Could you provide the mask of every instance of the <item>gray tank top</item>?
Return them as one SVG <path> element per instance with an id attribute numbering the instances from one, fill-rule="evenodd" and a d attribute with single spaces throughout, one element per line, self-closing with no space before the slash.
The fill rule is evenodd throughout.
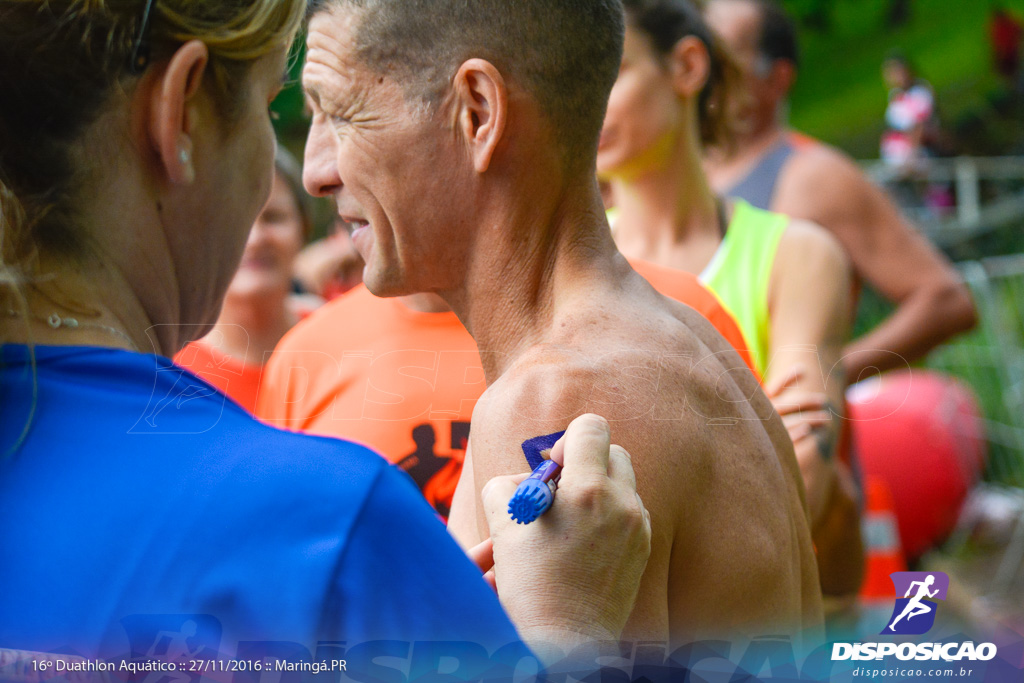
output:
<path id="1" fill-rule="evenodd" d="M 770 210 L 779 175 L 783 167 L 795 150 L 788 140 L 784 138 L 781 142 L 766 153 L 752 170 L 723 194 L 727 196 L 739 198 L 758 208 L 765 210 Z"/>

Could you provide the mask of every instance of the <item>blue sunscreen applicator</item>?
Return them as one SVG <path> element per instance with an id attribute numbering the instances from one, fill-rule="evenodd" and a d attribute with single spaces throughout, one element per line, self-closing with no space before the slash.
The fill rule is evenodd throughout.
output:
<path id="1" fill-rule="evenodd" d="M 554 444 L 564 433 L 565 431 L 528 440 L 522 444 L 524 454 L 533 471 L 530 476 L 519 485 L 509 504 L 509 511 L 511 518 L 521 524 L 528 524 L 535 520 L 551 506 L 560 476 L 561 466 L 546 458 Z"/>

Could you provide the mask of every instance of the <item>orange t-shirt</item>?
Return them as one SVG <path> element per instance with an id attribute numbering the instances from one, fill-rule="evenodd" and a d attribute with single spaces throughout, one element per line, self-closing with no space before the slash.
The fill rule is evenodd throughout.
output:
<path id="1" fill-rule="evenodd" d="M 753 360 L 749 352 L 747 343 L 738 325 L 713 292 L 702 285 L 696 276 L 688 272 L 637 259 L 627 259 L 634 270 L 648 281 L 654 289 L 663 295 L 688 305 L 708 320 L 739 354 L 760 382 L 760 377 L 754 368 Z"/>
<path id="2" fill-rule="evenodd" d="M 248 411 L 254 414 L 256 406 L 263 368 L 245 363 L 218 350 L 201 340 L 188 344 L 173 359 L 178 366 L 185 368 L 219 389 Z"/>
<path id="3" fill-rule="evenodd" d="M 274 426 L 326 436 L 340 437 L 364 443 L 407 472 L 441 515 L 447 515 L 464 460 L 473 408 L 486 387 L 476 344 L 453 312 L 427 313 L 413 311 L 398 300 L 377 298 L 361 285 L 328 303 L 284 336 L 265 368 L 263 388 L 258 401 L 257 416 Z"/>
<path id="4" fill-rule="evenodd" d="M 454 313 L 425 313 L 413 311 L 398 300 L 377 298 L 362 285 L 330 302 L 294 328 L 281 341 L 264 370 L 256 413 L 261 420 L 278 427 L 325 436 L 339 437 L 364 443 L 407 472 L 439 513 L 447 517 L 464 460 L 473 408 L 486 387 L 476 344 Z M 661 286 L 709 318 L 730 341 L 742 339 L 734 322 L 710 293 L 689 273 L 665 269 Z"/>

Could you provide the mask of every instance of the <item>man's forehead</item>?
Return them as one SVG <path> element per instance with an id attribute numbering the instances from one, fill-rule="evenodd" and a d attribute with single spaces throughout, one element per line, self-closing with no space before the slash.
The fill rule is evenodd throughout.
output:
<path id="1" fill-rule="evenodd" d="M 708 5 L 706 12 L 707 20 L 710 25 L 733 50 L 755 48 L 760 39 L 761 22 L 760 11 L 755 3 L 742 0 L 716 0 Z"/>
<path id="2" fill-rule="evenodd" d="M 350 87 L 358 80 L 366 75 L 366 67 L 358 62 L 355 37 L 356 17 L 352 11 L 332 10 L 318 13 L 310 21 L 308 30 L 306 59 L 302 74 L 303 87 L 312 98 L 318 99 L 325 89 L 335 90 Z"/>

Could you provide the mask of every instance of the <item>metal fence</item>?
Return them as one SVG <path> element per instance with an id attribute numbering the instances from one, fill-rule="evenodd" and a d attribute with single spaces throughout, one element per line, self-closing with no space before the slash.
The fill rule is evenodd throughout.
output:
<path id="1" fill-rule="evenodd" d="M 992 482 L 1024 488 L 1024 253 L 961 263 L 958 267 L 973 292 L 980 316 L 978 330 L 936 350 L 928 359 L 927 366 L 959 378 L 973 388 L 981 403 L 989 446 L 989 458 L 986 479 Z"/>
<path id="2" fill-rule="evenodd" d="M 1021 624 L 1024 589 L 1024 252 L 1005 256 L 991 256 L 958 264 L 958 269 L 972 290 L 981 320 L 977 329 L 933 351 L 925 365 L 955 377 L 972 387 L 981 405 L 989 455 L 983 483 L 974 489 L 963 510 L 957 528 L 945 546 L 948 568 L 973 587 L 965 594 L 984 599 L 970 601 L 965 616 L 988 624 L 996 614 L 1012 613 Z M 986 246 L 1009 247 L 995 253 L 1020 252 L 1024 243 L 1024 157 L 990 158 L 933 159 L 909 178 L 876 161 L 863 165 L 874 180 L 887 189 L 900 208 L 934 243 L 955 253 L 959 247 L 974 244 L 984 254 Z M 947 207 L 930 201 L 929 192 L 936 188 L 947 190 L 953 201 Z"/>
<path id="3" fill-rule="evenodd" d="M 958 157 L 927 160 L 911 172 L 900 171 L 879 161 L 867 161 L 861 165 L 872 179 L 886 189 L 907 216 L 939 246 L 948 247 L 1019 221 L 1024 214 L 1024 157 Z M 948 205 L 940 199 L 944 193 L 948 199 Z M 940 200 L 935 202 L 936 192 Z"/>
<path id="4" fill-rule="evenodd" d="M 961 263 L 958 267 L 973 293 L 980 317 L 979 327 L 974 332 L 936 350 L 928 359 L 928 366 L 959 378 L 972 387 L 981 404 L 988 445 L 988 458 L 984 484 L 974 489 L 962 512 L 957 528 L 945 546 L 947 554 L 961 559 L 951 566 L 974 578 L 972 593 L 985 599 L 972 601 L 969 616 L 978 618 L 993 606 L 1019 605 L 1024 557 L 1024 309 L 1024 253 Z M 993 501 L 1011 518 L 1016 518 L 995 545 L 972 546 L 969 542 L 985 524 L 987 507 L 991 512 Z M 981 573 L 987 580 L 977 581 Z"/>

